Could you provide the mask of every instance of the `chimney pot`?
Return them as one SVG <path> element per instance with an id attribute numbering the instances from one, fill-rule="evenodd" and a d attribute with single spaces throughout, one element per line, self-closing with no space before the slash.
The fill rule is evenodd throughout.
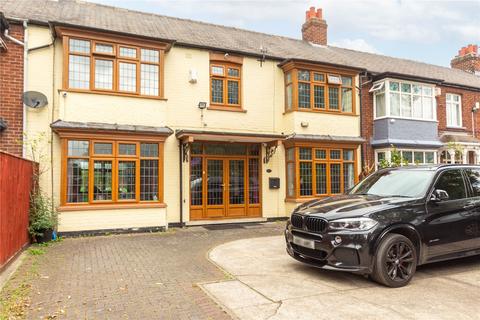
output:
<path id="1" fill-rule="evenodd" d="M 327 45 L 327 24 L 323 17 L 323 13 L 321 8 L 316 9 L 316 8 L 312 6 L 306 12 L 306 20 L 302 27 L 302 39 L 316 44 L 323 45 Z"/>
<path id="2" fill-rule="evenodd" d="M 452 59 L 450 64 L 452 68 L 459 69 L 473 74 L 480 73 L 480 56 L 478 53 L 478 45 L 474 44 L 469 44 L 462 47 L 458 52 L 458 56 Z"/>

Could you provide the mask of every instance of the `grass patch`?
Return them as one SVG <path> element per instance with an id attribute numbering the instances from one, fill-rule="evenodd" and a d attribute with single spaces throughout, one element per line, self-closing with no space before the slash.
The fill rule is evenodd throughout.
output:
<path id="1" fill-rule="evenodd" d="M 26 319 L 28 309 L 30 301 L 30 294 L 33 281 L 39 277 L 38 268 L 41 257 L 43 255 L 47 252 L 49 246 L 53 245 L 62 239 L 39 244 L 32 244 L 27 250 L 27 254 L 19 268 L 9 280 L 2 290 L 0 292 L 0 320 L 15 320 Z"/>
<path id="2" fill-rule="evenodd" d="M 38 277 L 38 255 L 33 255 L 31 254 L 25 258 L 20 268 L 9 281 L 0 293 L 0 320 L 9 320 L 26 319 L 26 310 L 29 306 L 29 297 L 31 289 L 31 284 L 34 279 Z"/>
<path id="3" fill-rule="evenodd" d="M 41 248 L 32 248 L 32 247 L 28 249 L 28 253 L 33 256 L 43 255 L 45 252 L 45 250 Z"/>

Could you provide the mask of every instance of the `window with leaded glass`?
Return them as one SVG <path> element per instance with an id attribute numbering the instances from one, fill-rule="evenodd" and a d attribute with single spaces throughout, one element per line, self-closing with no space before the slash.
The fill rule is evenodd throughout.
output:
<path id="1" fill-rule="evenodd" d="M 216 106 L 241 107 L 241 65 L 229 63 L 216 62 L 212 62 L 210 66 L 210 102 L 212 106 Z"/>
<path id="2" fill-rule="evenodd" d="M 160 88 L 160 70 L 163 54 L 163 47 L 153 48 L 125 45 L 112 42 L 98 42 L 93 34 L 91 39 L 84 39 L 66 36 L 66 55 L 65 60 L 67 64 L 68 76 L 65 82 L 65 89 L 78 89 L 102 92 L 107 90 L 111 93 L 134 95 L 153 96 L 159 97 L 161 93 Z"/>
<path id="3" fill-rule="evenodd" d="M 66 196 L 62 200 L 62 204 L 68 205 L 73 204 L 102 204 L 126 202 L 130 203 L 149 202 L 159 202 L 161 198 L 160 180 L 161 156 L 160 150 L 161 144 L 157 142 L 123 142 L 112 140 L 104 140 L 100 141 L 92 139 L 79 140 L 69 139 L 66 143 L 65 155 L 66 159 L 65 177 L 66 181 Z"/>
<path id="4" fill-rule="evenodd" d="M 356 179 L 356 160 L 355 149 L 344 148 L 316 147 L 303 147 L 293 147 L 286 150 L 287 197 L 293 198 L 297 197 L 324 196 L 342 193 L 354 186 Z M 297 157 L 294 156 L 297 151 Z"/>
<path id="5" fill-rule="evenodd" d="M 287 68 L 285 74 L 285 99 L 286 111 L 296 110 L 331 111 L 350 114 L 354 112 L 354 77 L 351 75 L 344 75 L 332 74 L 300 68 Z"/>

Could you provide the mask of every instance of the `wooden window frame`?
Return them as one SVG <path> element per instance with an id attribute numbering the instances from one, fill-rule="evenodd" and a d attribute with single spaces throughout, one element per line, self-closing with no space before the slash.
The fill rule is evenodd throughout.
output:
<path id="1" fill-rule="evenodd" d="M 163 189 L 164 179 L 163 167 L 164 157 L 163 150 L 165 137 L 152 136 L 144 135 L 140 136 L 132 135 L 88 134 L 84 133 L 60 133 L 62 153 L 61 160 L 61 191 L 60 210 L 64 211 L 77 210 L 131 208 L 152 207 L 167 207 L 164 203 L 164 187 Z M 67 203 L 67 197 L 68 173 L 67 163 L 68 159 L 87 159 L 89 163 L 88 192 L 88 202 L 76 203 Z M 158 159 L 158 192 L 157 196 L 158 200 L 140 200 L 141 196 L 140 191 L 140 166 L 141 160 L 155 160 Z M 94 161 L 112 161 L 112 200 L 93 200 L 94 194 Z M 135 199 L 129 199 L 123 200 L 119 199 L 118 188 L 118 170 L 120 161 L 131 161 L 136 163 L 135 174 Z M 73 140 L 89 141 L 89 156 L 68 156 L 68 142 Z M 141 143 L 151 143 L 158 144 L 158 157 L 145 157 L 141 156 L 140 147 Z M 94 154 L 94 143 L 112 143 L 112 154 L 108 155 Z M 119 143 L 136 144 L 136 155 L 119 155 Z"/>
<path id="2" fill-rule="evenodd" d="M 85 30 L 81 30 L 63 27 L 56 27 L 57 34 L 62 37 L 63 45 L 63 90 L 73 92 L 90 93 L 94 93 L 154 99 L 165 100 L 164 93 L 164 70 L 165 54 L 171 46 L 169 43 L 164 43 L 148 39 L 137 39 L 125 36 L 108 34 L 100 32 Z M 69 83 L 69 54 L 90 57 L 90 76 L 89 89 L 74 88 L 70 88 Z M 112 90 L 95 88 L 95 59 L 113 60 L 113 83 Z M 158 66 L 158 95 L 147 95 L 141 93 L 141 64 L 146 64 Z M 120 86 L 119 67 L 119 62 L 132 63 L 136 63 L 136 92 L 118 90 Z M 76 39 L 90 42 L 90 53 L 70 52 L 70 39 Z M 159 53 L 159 63 L 141 61 L 141 49 L 157 50 Z M 95 52 L 96 44 L 107 44 L 113 46 L 113 54 L 99 52 Z M 126 57 L 120 55 L 120 47 L 136 49 L 136 58 Z"/>
<path id="3" fill-rule="evenodd" d="M 294 163 L 294 196 L 288 196 L 288 190 L 286 190 L 286 201 L 300 202 L 307 201 L 312 198 L 332 196 L 341 194 L 344 190 L 344 163 L 353 163 L 354 167 L 354 183 L 358 183 L 358 157 L 357 153 L 359 145 L 355 144 L 336 144 L 320 143 L 316 144 L 297 142 L 289 143 L 285 146 L 286 150 L 292 148 L 294 149 L 294 160 L 292 161 L 287 159 L 287 151 L 285 154 L 286 163 Z M 312 164 L 312 195 L 300 195 L 300 162 L 307 162 Z M 316 164 L 326 164 L 326 193 L 321 194 L 317 193 L 316 176 Z M 331 193 L 331 182 L 330 165 L 333 164 L 340 164 L 341 170 L 340 186 L 341 193 Z M 310 160 L 300 159 L 300 148 L 304 148 L 311 149 L 312 157 Z M 330 154 L 331 150 L 339 150 L 341 154 L 341 159 L 331 159 Z M 344 160 L 344 150 L 353 150 L 353 160 Z M 326 157 L 322 159 L 316 157 L 316 150 L 326 150 Z M 289 183 L 288 179 L 287 164 L 286 166 L 286 182 L 287 188 Z"/>
<path id="4" fill-rule="evenodd" d="M 357 116 L 356 96 L 357 94 L 357 89 L 355 85 L 358 72 L 353 70 L 338 68 L 325 67 L 307 63 L 292 61 L 281 66 L 284 72 L 285 96 L 285 113 L 296 111 L 309 112 L 315 112 Z M 299 105 L 298 88 L 300 83 L 309 84 L 310 92 L 310 103 L 309 108 L 300 108 Z M 342 111 L 342 88 L 348 88 L 352 90 L 352 111 L 348 112 Z M 314 92 L 315 86 L 324 86 L 324 108 L 315 108 L 315 96 Z M 353 80 L 351 86 L 346 86 L 342 84 L 328 84 L 328 75 L 349 77 Z M 329 88 L 338 88 L 338 109 L 334 109 L 330 108 L 329 93 Z M 290 109 L 287 104 L 287 87 L 290 83 L 292 86 L 292 105 Z M 298 71 L 309 71 L 310 81 L 299 80 L 298 75 Z M 315 80 L 315 74 L 323 74 L 323 80 Z M 291 72 L 291 82 L 287 82 L 287 74 Z"/>
<path id="5" fill-rule="evenodd" d="M 242 105 L 242 97 L 243 87 L 242 83 L 243 73 L 242 66 L 243 68 L 243 58 L 238 56 L 232 56 L 213 52 L 210 53 L 209 76 L 209 100 L 210 102 L 209 109 L 217 110 L 245 112 Z M 221 103 L 212 101 L 212 88 L 211 84 L 214 79 L 223 81 L 223 102 Z M 233 81 L 238 82 L 238 104 L 228 104 L 228 81 Z M 223 75 L 217 75 L 212 73 L 212 67 L 222 67 L 224 70 Z M 230 76 L 228 74 L 228 68 L 238 69 L 239 73 L 238 77 Z"/>
<path id="6" fill-rule="evenodd" d="M 195 140 L 195 143 L 200 143 L 202 148 L 200 153 L 190 153 L 190 164 L 192 158 L 202 158 L 203 181 L 207 181 L 207 173 L 206 166 L 207 164 L 206 159 L 220 159 L 224 160 L 241 159 L 245 161 L 244 173 L 246 178 L 244 189 L 245 197 L 245 208 L 262 208 L 263 201 L 262 200 L 262 170 L 263 164 L 261 160 L 262 158 L 262 151 L 260 145 L 259 154 L 254 156 L 250 153 L 251 147 L 257 144 L 253 143 L 235 143 L 246 146 L 246 153 L 243 155 L 209 154 L 205 151 L 205 147 L 208 143 L 209 145 L 218 144 L 224 144 L 224 142 L 215 142 L 211 141 Z M 258 166 L 259 199 L 259 203 L 250 203 L 249 182 L 249 167 L 250 169 L 249 160 L 254 159 L 258 160 Z M 189 205 L 190 209 L 201 209 L 206 210 L 207 206 L 206 196 L 207 194 L 207 184 L 203 182 L 202 189 L 202 205 L 192 205 L 191 202 L 192 196 L 191 189 L 189 186 Z M 228 200 L 224 205 L 229 205 Z M 190 173 L 190 167 L 189 169 L 189 175 Z"/>

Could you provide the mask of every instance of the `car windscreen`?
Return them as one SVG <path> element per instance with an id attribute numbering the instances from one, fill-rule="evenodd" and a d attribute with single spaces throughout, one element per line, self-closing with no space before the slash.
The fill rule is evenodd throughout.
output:
<path id="1" fill-rule="evenodd" d="M 352 189 L 349 193 L 352 194 L 359 194 L 385 196 L 391 196 L 410 197 L 415 198 L 424 196 L 430 183 L 436 171 L 424 170 L 399 170 L 383 171 L 372 174 Z"/>

